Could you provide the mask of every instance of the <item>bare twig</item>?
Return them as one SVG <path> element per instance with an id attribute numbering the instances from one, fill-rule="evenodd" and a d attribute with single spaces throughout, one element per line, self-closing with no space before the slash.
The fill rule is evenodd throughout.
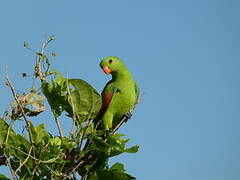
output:
<path id="1" fill-rule="evenodd" d="M 35 162 L 35 167 L 33 171 L 31 176 L 31 180 L 32 180 L 36 177 L 34 176 L 37 171 L 38 173 L 38 169 L 40 162 L 41 164 L 41 160 L 39 160 Z"/>
<path id="2" fill-rule="evenodd" d="M 63 132 L 59 121 L 58 117 L 55 116 L 55 121 L 57 125 L 58 130 L 61 137 L 63 137 Z"/>
<path id="3" fill-rule="evenodd" d="M 52 40 L 55 40 L 55 37 L 53 36 L 51 36 L 48 40 L 43 42 L 42 44 L 41 51 L 38 53 L 34 52 L 37 54 L 36 61 L 35 71 L 36 75 L 40 78 L 41 81 L 46 81 L 46 72 L 48 71 L 49 67 L 50 63 L 49 65 L 48 59 L 44 54 L 44 50 L 47 46 Z M 45 72 L 45 73 L 42 72 L 41 67 L 41 61 L 44 60 L 45 60 L 45 62 L 48 66 L 46 71 Z"/>
<path id="4" fill-rule="evenodd" d="M 44 50 L 47 45 L 48 44 L 44 41 L 42 44 L 41 50 L 40 53 L 36 53 L 38 54 L 36 57 L 36 61 L 35 72 L 40 79 L 41 81 L 45 81 L 46 79 L 46 78 L 41 70 L 41 63 L 42 57 L 40 55 L 44 56 L 42 55 L 44 55 Z"/>
<path id="5" fill-rule="evenodd" d="M 79 166 L 85 162 L 83 161 L 79 161 L 78 163 L 72 170 L 69 174 L 71 174 L 76 171 Z"/>
<path id="6" fill-rule="evenodd" d="M 44 161 L 37 158 L 31 155 L 29 155 L 30 157 L 31 158 L 35 160 L 41 162 L 39 163 L 49 164 L 47 163 L 52 163 L 57 160 L 60 156 L 61 151 L 60 153 L 59 151 L 59 155 L 58 153 L 57 157 L 51 158 L 52 159 L 44 160 Z M 12 146 L 8 144 L 6 144 L 6 146 L 10 146 L 9 147 L 19 151 L 20 152 L 26 155 L 27 155 L 29 154 L 23 151 L 19 148 L 17 148 L 14 146 Z"/>
<path id="7" fill-rule="evenodd" d="M 17 178 L 17 176 L 14 171 L 12 167 L 9 159 L 7 158 L 6 162 L 10 170 L 12 177 L 13 180 L 16 180 Z M 4 156 L 7 157 L 7 156 L 4 152 Z"/>
<path id="8" fill-rule="evenodd" d="M 49 40 L 43 42 L 42 45 L 40 53 L 37 53 L 38 57 L 37 55 L 36 60 L 35 72 L 40 79 L 42 81 L 46 81 L 46 78 L 44 74 L 41 69 L 41 62 L 44 56 L 46 59 L 46 56 L 44 55 L 44 51 L 47 46 L 51 41 L 55 39 L 55 37 L 51 36 Z M 59 121 L 58 117 L 55 116 L 55 122 L 57 126 L 59 133 L 60 136 L 63 137 L 63 133 L 60 122 Z"/>
<path id="9" fill-rule="evenodd" d="M 85 127 L 81 136 L 80 144 L 79 145 L 79 149 L 81 149 L 84 139 L 84 137 L 88 127 L 89 127 L 90 121 L 88 121 L 87 125 Z"/>
<path id="10" fill-rule="evenodd" d="M 7 84 L 10 88 L 14 98 L 18 105 L 20 109 L 23 116 L 23 118 L 25 122 L 27 129 L 28 134 L 30 143 L 33 147 L 33 152 L 34 158 L 36 157 L 35 154 L 34 148 L 34 144 L 33 140 L 31 127 L 28 119 L 26 115 L 23 107 L 19 99 L 18 98 L 17 94 L 12 83 L 11 82 L 7 73 L 6 71 L 5 74 L 5 78 L 7 82 Z M 36 164 L 36 161 L 35 162 Z"/>
<path id="11" fill-rule="evenodd" d="M 32 146 L 33 142 L 33 141 L 31 129 L 29 121 L 26 115 L 23 107 L 18 98 L 15 90 L 13 85 L 10 80 L 8 75 L 7 74 L 6 72 L 5 74 L 5 78 L 7 82 L 7 84 L 10 88 L 14 98 L 20 108 L 21 111 L 25 122 L 27 127 L 27 131 L 29 136 L 29 139 Z"/>

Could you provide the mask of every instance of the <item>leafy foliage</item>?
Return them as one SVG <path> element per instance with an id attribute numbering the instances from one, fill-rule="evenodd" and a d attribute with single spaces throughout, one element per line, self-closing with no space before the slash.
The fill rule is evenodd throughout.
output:
<path id="1" fill-rule="evenodd" d="M 42 91 L 47 98 L 50 105 L 55 116 L 60 116 L 62 111 L 66 111 L 71 118 L 75 115 L 78 121 L 82 122 L 96 117 L 97 113 L 100 109 L 101 105 L 101 97 L 95 89 L 91 87 L 88 83 L 83 80 L 79 79 L 65 79 L 58 71 L 54 70 L 53 72 L 56 78 L 55 81 L 53 78 L 51 84 L 46 82 L 47 81 L 42 82 Z"/>
<path id="2" fill-rule="evenodd" d="M 97 130 L 94 126 L 93 121 L 96 117 L 101 105 L 101 97 L 95 89 L 85 81 L 80 79 L 66 79 L 56 70 L 49 70 L 50 65 L 49 60 L 44 52 L 44 48 L 56 37 L 50 37 L 49 41 L 44 41 L 41 52 L 36 52 L 29 48 L 29 44 L 25 42 L 24 47 L 32 51 L 37 56 L 34 71 L 34 77 L 40 79 L 40 91 L 36 90 L 38 88 L 32 87 L 27 93 L 17 94 L 8 77 L 6 77 L 7 83 L 13 94 L 14 100 L 11 104 L 11 109 L 5 111 L 4 115 L 0 120 L 0 165 L 7 165 L 11 171 L 12 179 L 76 179 L 76 174 L 80 175 L 82 180 L 131 180 L 135 178 L 126 173 L 123 164 L 117 163 L 110 168 L 108 164 L 109 158 L 116 156 L 123 153 L 136 153 L 139 147 L 137 145 L 126 149 L 126 143 L 130 140 L 122 138 L 124 135 L 102 130 Z M 35 126 L 31 120 L 46 110 L 45 105 L 47 100 L 53 114 L 52 118 L 59 130 L 59 135 L 54 135 L 45 129 L 45 123 Z M 63 111 L 68 118 L 64 118 L 64 121 L 68 121 L 72 123 L 72 128 L 66 136 L 62 134 L 59 118 L 64 116 Z M 15 122 L 24 120 L 25 124 L 22 128 L 24 130 L 19 134 L 21 127 L 15 127 Z M 0 179 L 10 179 L 1 174 Z M 28 77 L 25 72 L 23 77 Z M 55 57 L 56 53 L 50 53 Z"/>
<path id="3" fill-rule="evenodd" d="M 1 174 L 0 175 L 0 179 L 3 180 L 11 180 L 5 176 Z"/>

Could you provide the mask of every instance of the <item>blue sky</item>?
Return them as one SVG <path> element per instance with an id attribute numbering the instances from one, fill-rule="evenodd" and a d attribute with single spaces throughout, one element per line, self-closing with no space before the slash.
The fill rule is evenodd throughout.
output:
<path id="1" fill-rule="evenodd" d="M 49 50 L 57 53 L 57 57 L 52 61 L 52 66 L 69 78 L 81 78 L 89 82 L 100 92 L 109 78 L 103 74 L 98 64 L 104 56 L 114 55 L 122 58 L 138 83 L 143 95 L 140 103 L 136 109 L 131 120 L 120 130 L 131 139 L 130 145 L 139 144 L 141 149 L 137 154 L 123 155 L 112 160 L 124 163 L 129 173 L 141 180 L 157 179 L 164 180 L 240 180 L 240 127 L 240 85 L 239 81 L 240 73 L 240 10 L 240 1 L 234 0 L 204 0 L 200 1 L 188 0 L 124 0 L 80 1 L 74 0 L 68 1 L 50 0 L 32 1 L 28 0 L 20 1 L 7 0 L 1 3 L 0 10 L 1 24 L 0 35 L 1 43 L 0 64 L 1 70 L 0 109 L 2 113 L 11 100 L 9 90 L 4 86 L 3 73 L 7 64 L 9 74 L 17 89 L 23 90 L 29 87 L 32 82 L 28 79 L 22 79 L 20 75 L 24 72 L 30 73 L 34 63 L 34 58 L 32 54 L 23 48 L 23 41 L 27 41 L 33 49 L 38 49 L 42 40 L 51 35 L 55 35 L 57 40 L 50 45 Z M 46 123 L 48 129 L 54 131 L 55 127 L 51 120 L 43 118 L 34 123 Z M 0 167 L 0 173 L 9 174 L 5 167 Z"/>

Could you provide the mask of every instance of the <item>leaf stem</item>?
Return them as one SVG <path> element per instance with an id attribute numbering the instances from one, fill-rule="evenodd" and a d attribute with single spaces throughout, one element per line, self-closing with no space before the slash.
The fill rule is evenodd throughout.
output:
<path id="1" fill-rule="evenodd" d="M 60 122 L 59 121 L 58 117 L 55 116 L 55 122 L 56 122 L 59 133 L 60 136 L 63 137 L 63 133 Z"/>

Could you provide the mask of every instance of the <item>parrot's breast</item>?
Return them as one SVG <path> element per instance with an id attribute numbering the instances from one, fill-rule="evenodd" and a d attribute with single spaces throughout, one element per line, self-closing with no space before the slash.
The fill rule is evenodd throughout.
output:
<path id="1" fill-rule="evenodd" d="M 109 85 L 105 88 L 108 89 L 112 89 L 110 88 L 116 87 L 117 89 L 115 93 L 114 95 L 113 93 L 112 99 L 107 109 L 107 111 L 112 113 L 113 115 L 113 126 L 119 122 L 123 117 L 125 113 L 130 112 L 134 107 L 136 101 L 135 82 L 130 81 L 130 82 L 113 83 L 107 84 Z M 105 95 L 108 94 L 107 91 L 107 89 Z"/>

